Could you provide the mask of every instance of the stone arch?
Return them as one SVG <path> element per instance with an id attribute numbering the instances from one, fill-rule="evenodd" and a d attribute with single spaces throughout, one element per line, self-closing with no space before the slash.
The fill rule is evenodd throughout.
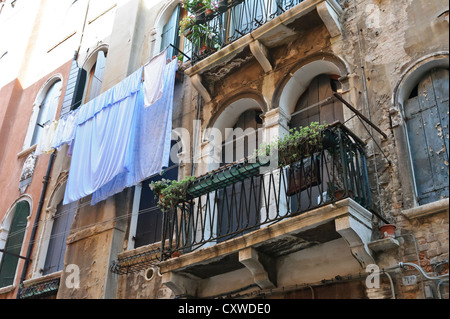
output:
<path id="1" fill-rule="evenodd" d="M 32 210 L 32 199 L 30 195 L 25 194 L 16 199 L 10 206 L 5 216 L 1 222 L 0 223 L 0 235 L 2 230 L 6 228 L 11 224 L 13 216 L 14 209 L 17 203 L 21 201 L 25 201 L 28 202 L 30 209 L 30 213 Z"/>
<path id="2" fill-rule="evenodd" d="M 393 109 L 391 110 L 391 114 L 398 112 L 403 116 L 403 107 L 404 102 L 408 97 L 412 90 L 424 75 L 434 68 L 449 68 L 449 52 L 439 52 L 422 57 L 413 63 L 403 72 L 395 86 L 393 92 L 392 101 Z"/>
<path id="3" fill-rule="evenodd" d="M 97 47 L 89 54 L 87 56 L 82 64 L 82 69 L 83 69 L 87 72 L 89 72 L 92 68 L 96 62 L 97 58 L 97 55 L 99 51 L 103 51 L 105 54 L 106 55 L 108 51 L 109 47 L 109 45 L 107 44 L 102 44 Z"/>
<path id="4" fill-rule="evenodd" d="M 286 76 L 283 79 L 275 92 L 272 104 L 274 108 L 280 108 L 284 114 L 290 115 L 294 111 L 296 102 L 305 91 L 313 78 L 321 74 L 338 75 L 343 87 L 347 87 L 347 77 L 349 72 L 349 68 L 345 62 L 340 58 L 331 54 L 320 53 L 309 57 L 300 61 L 290 69 Z"/>
<path id="5" fill-rule="evenodd" d="M 218 109 L 213 115 L 209 121 L 203 132 L 202 141 L 203 155 L 208 154 L 217 160 L 208 163 L 208 171 L 216 169 L 220 166 L 220 158 L 222 150 L 222 142 L 227 139 L 225 128 L 233 128 L 240 116 L 245 112 L 251 110 L 260 110 L 264 115 L 267 111 L 267 104 L 262 95 L 254 91 L 246 91 L 227 97 Z"/>
<path id="6" fill-rule="evenodd" d="M 253 91 L 244 91 L 225 98 L 224 102 L 217 109 L 206 126 L 206 132 L 212 128 L 218 128 L 223 134 L 225 128 L 233 126 L 240 115 L 246 111 L 253 109 L 260 109 L 265 114 L 268 110 L 268 104 L 260 93 Z M 203 141 L 208 140 L 208 136 L 204 135 Z"/>
<path id="7" fill-rule="evenodd" d="M 58 73 L 49 78 L 44 84 L 41 88 L 37 95 L 34 104 L 33 102 L 34 107 L 35 105 L 39 105 L 42 103 L 51 87 L 57 82 L 59 81 L 63 82 L 63 77 L 62 75 Z"/>

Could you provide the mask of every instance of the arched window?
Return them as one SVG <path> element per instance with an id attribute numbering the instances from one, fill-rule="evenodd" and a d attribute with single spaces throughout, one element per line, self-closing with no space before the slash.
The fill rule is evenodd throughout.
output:
<path id="1" fill-rule="evenodd" d="M 43 100 L 39 103 L 36 120 L 31 122 L 33 133 L 29 147 L 30 146 L 35 145 L 39 140 L 40 134 L 43 128 L 44 124 L 47 124 L 55 119 L 59 102 L 61 92 L 62 82 L 61 80 L 57 80 L 48 90 Z"/>
<path id="2" fill-rule="evenodd" d="M 406 127 L 409 141 L 410 153 L 413 169 L 418 201 L 420 205 L 426 204 L 440 199 L 449 197 L 449 115 L 449 69 L 438 68 L 432 70 L 422 77 L 410 94 L 408 99 L 404 104 L 404 113 L 406 121 Z"/>
<path id="3" fill-rule="evenodd" d="M 30 213 L 30 207 L 28 201 L 19 201 L 14 207 L 12 213 L 12 218 L 9 227 L 2 230 L 2 232 L 7 232 L 6 242 L 0 242 L 0 288 L 13 285 L 21 252 L 27 225 L 27 219 Z"/>

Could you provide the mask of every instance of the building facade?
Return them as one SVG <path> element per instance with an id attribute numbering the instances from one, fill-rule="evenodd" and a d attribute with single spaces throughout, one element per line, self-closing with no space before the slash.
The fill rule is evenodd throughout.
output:
<path id="1" fill-rule="evenodd" d="M 0 1 L 0 299 L 31 298 L 90 299 L 258 298 L 407 299 L 448 298 L 449 214 L 448 122 L 449 12 L 448 1 L 294 0 L 253 0 L 215 1 L 211 15 L 203 9 L 197 13 L 180 0 L 40 0 Z M 168 63 L 175 57 L 179 66 L 170 88 L 172 140 L 169 165 L 94 205 L 90 194 L 68 204 L 65 199 L 75 158 L 68 144 L 48 151 L 40 148 L 50 129 L 97 101 L 163 53 Z M 187 181 L 182 198 L 177 198 L 177 206 L 162 210 L 152 183 L 163 180 Z M 290 135 L 310 145 L 307 149 L 282 147 L 293 141 L 278 144 L 277 157 L 266 164 L 253 151 Z M 320 125 L 320 144 L 313 144 L 314 124 Z M 185 33 L 179 28 L 189 17 L 196 22 Z M 395 225 L 394 234 L 380 228 L 386 225 Z M 139 137 L 149 141 L 160 133 Z M 210 48 L 201 48 L 203 38 Z"/>

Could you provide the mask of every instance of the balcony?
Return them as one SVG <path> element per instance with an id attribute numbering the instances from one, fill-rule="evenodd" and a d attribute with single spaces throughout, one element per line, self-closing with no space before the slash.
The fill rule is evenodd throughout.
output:
<path id="1" fill-rule="evenodd" d="M 162 249 L 162 259 L 169 259 L 175 252 L 184 253 L 222 242 L 292 217 L 300 215 L 323 206 L 331 205 L 340 200 L 350 198 L 367 210 L 372 210 L 372 203 L 368 181 L 367 168 L 363 142 L 339 122 L 324 129 L 322 145 L 316 152 L 300 151 L 300 158 L 293 163 L 287 164 L 281 154 L 278 159 L 280 168 L 270 169 L 268 162 L 247 160 L 225 166 L 198 178 L 192 182 L 187 190 L 187 200 L 179 203 L 177 209 L 170 210 L 164 217 Z M 287 158 L 292 154 L 289 149 Z M 313 144 L 309 140 L 308 145 Z"/>
<path id="2" fill-rule="evenodd" d="M 197 178 L 187 187 L 186 200 L 179 202 L 176 208 L 164 213 L 161 244 L 138 248 L 135 253 L 125 251 L 113 265 L 112 271 L 121 274 L 131 273 L 157 265 L 163 275 L 163 282 L 177 294 L 182 294 L 202 280 L 247 268 L 254 275 L 255 281 L 262 288 L 275 288 L 277 279 L 274 261 L 306 249 L 344 238 L 352 255 L 362 267 L 374 262 L 366 247 L 371 238 L 371 221 L 373 213 L 369 187 L 364 143 L 341 123 L 335 123 L 322 131 L 322 146 L 306 155 L 301 155 L 297 161 L 286 166 L 282 162 L 274 169 L 266 162 L 248 160 L 226 166 Z"/>
<path id="3" fill-rule="evenodd" d="M 270 53 L 270 49 L 286 44 L 294 39 L 298 39 L 310 29 L 319 24 L 325 25 L 332 38 L 341 34 L 341 27 L 338 19 L 342 13 L 342 9 L 336 0 L 228 0 L 225 9 L 219 9 L 212 14 L 207 15 L 205 10 L 191 14 L 194 18 L 197 32 L 194 36 L 188 36 L 190 46 L 185 46 L 186 51 L 192 58 L 192 66 L 184 72 L 192 78 L 194 85 L 206 101 L 210 100 L 209 94 L 201 84 L 201 75 L 212 76 L 218 79 L 230 71 L 230 67 L 236 68 L 254 57 L 258 61 L 265 72 L 271 71 L 273 66 Z M 197 30 L 200 25 L 201 31 Z"/>

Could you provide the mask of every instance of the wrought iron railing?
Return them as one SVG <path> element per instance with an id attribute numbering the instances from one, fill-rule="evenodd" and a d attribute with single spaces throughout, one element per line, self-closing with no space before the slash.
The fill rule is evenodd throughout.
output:
<path id="1" fill-rule="evenodd" d="M 162 250 L 164 256 L 171 256 L 174 251 L 188 252 L 209 244 L 214 244 L 257 229 L 261 227 L 308 211 L 315 208 L 349 197 L 368 209 L 372 208 L 364 147 L 361 141 L 342 125 L 338 125 L 325 130 L 322 151 L 301 158 L 295 164 L 263 173 L 259 170 L 253 175 L 237 180 L 239 169 L 232 173 L 233 165 L 206 178 L 220 180 L 221 184 L 215 188 L 212 182 L 201 194 L 199 185 L 209 183 L 203 178 L 197 179 L 190 188 L 197 191 L 196 196 L 180 204 L 178 208 L 169 212 L 164 215 Z M 227 172 L 234 181 L 227 185 L 225 181 Z M 245 172 L 245 166 L 250 166 L 254 169 L 255 164 L 247 163 L 241 171 Z"/>
<path id="2" fill-rule="evenodd" d="M 228 0 L 226 1 L 220 0 L 218 9 L 211 14 L 207 14 L 204 9 L 192 14 L 196 17 L 196 24 L 200 24 L 208 27 L 213 34 L 209 38 L 208 44 L 207 48 L 202 47 L 202 42 L 193 40 L 188 47 L 194 63 L 210 55 L 219 49 L 224 47 L 254 30 L 302 2 L 305 0 Z"/>
<path id="3" fill-rule="evenodd" d="M 58 291 L 60 284 L 60 278 L 55 278 L 50 280 L 25 287 L 20 287 L 18 294 L 18 299 L 40 299 L 45 298 L 56 295 Z"/>
<path id="4" fill-rule="evenodd" d="M 175 208 L 163 214 L 161 247 L 118 260 L 113 266 L 112 272 L 124 274 L 142 269 L 142 265 L 148 266 L 170 258 L 176 253 L 186 253 L 204 247 L 222 242 L 260 228 L 332 203 L 345 198 L 351 198 L 367 209 L 372 210 L 364 143 L 343 125 L 337 123 L 326 128 L 322 133 L 323 139 L 320 149 L 316 153 L 301 157 L 294 164 L 265 170 L 267 164 L 244 162 L 226 166 L 196 179 L 187 190 L 188 198 Z"/>

